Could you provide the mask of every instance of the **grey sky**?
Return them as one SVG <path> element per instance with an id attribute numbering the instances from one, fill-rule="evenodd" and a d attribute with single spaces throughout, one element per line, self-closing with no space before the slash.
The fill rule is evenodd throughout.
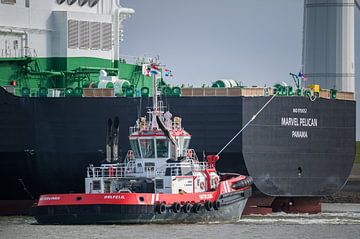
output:
<path id="1" fill-rule="evenodd" d="M 121 54 L 136 56 L 146 55 L 153 56 L 159 55 L 162 63 L 167 65 L 174 70 L 174 78 L 166 82 L 177 85 L 186 84 L 197 86 L 204 84 L 210 84 L 218 79 L 233 79 L 249 86 L 273 85 L 277 82 L 293 83 L 288 72 L 298 72 L 301 66 L 303 10 L 303 0 L 181 0 L 123 0 L 121 5 L 135 9 L 136 14 L 125 22 L 125 37 L 121 50 Z M 356 69 L 360 68 L 359 60 L 360 51 L 356 46 Z M 359 12 L 356 11 L 356 22 L 360 21 Z M 360 39 L 359 35 L 360 31 L 356 31 L 356 39 Z M 360 139 L 360 131 L 357 129 L 357 138 Z M 360 24 L 356 24 L 357 29 Z M 359 116 L 357 121 L 359 126 Z"/>

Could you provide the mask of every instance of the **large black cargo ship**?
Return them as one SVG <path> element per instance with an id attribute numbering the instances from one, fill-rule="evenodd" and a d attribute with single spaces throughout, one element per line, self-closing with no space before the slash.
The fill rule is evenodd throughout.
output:
<path id="1" fill-rule="evenodd" d="M 222 153 L 217 168 L 223 172 L 236 172 L 252 176 L 257 189 L 254 193 L 255 197 L 248 201 L 248 206 L 268 210 L 301 211 L 314 212 L 319 211 L 319 197 L 337 193 L 346 182 L 355 157 L 354 44 L 354 0 L 337 0 L 333 3 L 326 0 L 304 0 L 304 33 L 303 68 L 298 77 L 293 75 L 296 87 L 279 85 L 267 88 L 252 87 L 248 88 L 231 79 L 215 81 L 211 87 L 196 88 L 170 85 L 165 82 L 172 77 L 172 71 L 160 63 L 158 57 L 122 57 L 119 52 L 124 30 L 123 21 L 134 14 L 135 10 L 122 7 L 119 0 L 73 1 L 48 1 L 32 0 L 31 4 L 20 1 L 1 1 L 0 46 L 5 46 L 0 52 L 0 167 L 2 171 L 0 178 L 0 214 L 17 213 L 30 207 L 40 194 L 77 192 L 83 188 L 83 169 L 90 164 L 100 164 L 106 157 L 107 133 L 110 119 L 115 123 L 119 118 L 119 155 L 122 160 L 128 148 L 128 128 L 138 116 L 144 115 L 154 91 L 152 75 L 156 75 L 157 86 L 162 93 L 162 99 L 174 114 L 187 119 L 182 123 L 193 135 L 192 144 L 198 154 L 215 154 L 237 133 L 270 98 L 273 93 L 278 94 L 232 144 Z M 158 63 L 159 69 L 153 69 L 153 63 Z M 301 81 L 308 76 L 308 82 Z M 142 44 L 146 45 L 146 35 Z"/>
<path id="2" fill-rule="evenodd" d="M 106 134 L 109 120 L 118 117 L 120 130 L 119 145 L 120 158 L 125 156 L 128 145 L 128 127 L 144 110 L 152 98 L 27 98 L 17 97 L 1 90 L 0 95 L 1 108 L 0 115 L 0 166 L 3 170 L 0 181 L 0 186 L 5 194 L 1 194 L 0 198 L 4 203 L 8 201 L 29 200 L 43 193 L 63 193 L 79 191 L 84 187 L 83 182 L 84 176 L 81 169 L 90 164 L 98 164 L 105 159 Z M 218 167 L 222 172 L 237 172 L 250 175 L 254 178 L 254 183 L 261 193 L 269 196 L 290 198 L 305 197 L 319 197 L 334 194 L 345 184 L 350 173 L 355 156 L 355 101 L 316 98 L 315 102 L 306 97 L 288 96 L 278 96 L 270 103 L 244 132 L 221 155 Z M 199 96 L 201 97 L 170 97 L 164 98 L 174 115 L 179 115 L 187 120 L 182 124 L 193 133 L 193 144 L 197 153 L 216 154 L 213 149 L 219 149 L 265 104 L 269 97 Z"/>

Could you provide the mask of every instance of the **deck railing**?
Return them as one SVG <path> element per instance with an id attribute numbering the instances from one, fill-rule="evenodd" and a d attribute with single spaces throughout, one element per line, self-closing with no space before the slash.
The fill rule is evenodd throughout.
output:
<path id="1" fill-rule="evenodd" d="M 144 64 L 149 64 L 153 62 L 155 58 L 154 57 L 146 56 L 146 55 L 138 57 L 140 56 L 138 56 L 122 55 L 119 57 L 121 62 L 122 61 L 123 61 L 129 64 L 141 65 Z"/>
<path id="2" fill-rule="evenodd" d="M 184 176 L 191 172 L 191 176 L 193 171 L 203 171 L 209 168 L 209 166 L 207 162 L 182 162 L 180 163 L 168 163 L 164 165 L 156 170 L 156 176 Z"/>
<path id="3" fill-rule="evenodd" d="M 91 166 L 87 168 L 87 177 L 90 178 L 106 178 L 115 177 L 119 178 L 126 177 L 134 171 L 134 167 L 121 164 L 122 165 L 117 165 L 105 166 L 95 167 Z"/>
<path id="4" fill-rule="evenodd" d="M 209 168 L 208 163 L 206 162 L 198 162 L 188 161 L 190 162 L 168 163 L 157 169 L 153 166 L 144 167 L 140 170 L 136 168 L 136 164 L 132 162 L 125 164 L 104 165 L 97 167 L 91 166 L 87 168 L 87 178 L 129 178 L 138 176 L 150 178 L 154 178 L 157 176 L 163 177 L 164 176 L 183 176 L 194 171 L 203 171 Z"/>
<path id="5" fill-rule="evenodd" d="M 18 49 L 0 49 L 0 58 L 14 58 L 31 57 L 36 57 L 37 55 L 36 50 L 31 48 L 20 48 Z"/>
<path id="6" fill-rule="evenodd" d="M 139 175 L 146 177 L 151 178 L 155 177 L 155 167 L 146 167 L 142 170 L 136 170 L 136 165 L 133 163 L 128 163 L 128 164 L 106 165 L 98 167 L 95 167 L 91 166 L 87 168 L 87 177 L 90 178 L 127 178 L 137 176 L 141 176 Z"/>

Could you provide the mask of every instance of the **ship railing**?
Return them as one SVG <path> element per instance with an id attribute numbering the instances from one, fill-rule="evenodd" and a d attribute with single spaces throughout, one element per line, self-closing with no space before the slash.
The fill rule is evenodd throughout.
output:
<path id="1" fill-rule="evenodd" d="M 156 170 L 155 176 L 163 177 L 164 176 L 182 176 L 192 174 L 193 171 L 203 171 L 209 168 L 209 166 L 207 162 L 196 162 L 190 161 L 192 162 L 169 163 L 168 163 Z"/>
<path id="2" fill-rule="evenodd" d="M 87 170 L 87 177 L 90 178 L 124 178 L 129 177 L 135 173 L 135 164 L 121 164 L 121 165 L 93 167 L 93 166 L 88 167 Z"/>
<path id="3" fill-rule="evenodd" d="M 66 88 L 51 88 L 47 90 L 49 91 L 48 92 L 47 97 L 65 97 L 65 94 Z"/>
<path id="4" fill-rule="evenodd" d="M 156 176 L 156 172 L 155 167 L 151 166 L 149 167 L 145 167 L 144 171 L 145 175 L 145 177 L 150 178 L 154 178 Z"/>
<path id="5" fill-rule="evenodd" d="M 30 88 L 30 91 L 29 96 L 32 97 L 46 97 L 44 96 L 51 98 L 63 97 L 67 96 L 65 94 L 66 89 L 64 88 L 51 88 L 47 89 L 47 94 L 45 95 L 41 95 L 39 91 L 39 88 Z M 19 88 L 17 93 L 21 95 L 22 93 L 20 88 Z"/>
<path id="6" fill-rule="evenodd" d="M 124 164 L 111 166 L 107 166 L 95 167 L 91 166 L 87 168 L 87 177 L 90 178 L 125 178 L 137 176 L 141 176 L 150 178 L 154 178 L 156 173 L 155 167 L 152 166 L 148 167 L 143 168 L 145 169 L 140 170 L 136 170 L 136 167 L 134 163 L 127 163 L 129 164 Z"/>
<path id="7" fill-rule="evenodd" d="M 139 56 L 121 55 L 119 58 L 120 61 L 125 63 L 138 65 L 147 64 L 153 63 L 155 58 L 154 57 L 150 57 L 145 55 L 140 57 Z"/>
<path id="8" fill-rule="evenodd" d="M 129 133 L 130 135 L 138 131 L 140 129 L 138 127 L 134 126 L 130 127 L 129 128 Z"/>
<path id="9" fill-rule="evenodd" d="M 35 57 L 37 56 L 36 51 L 35 49 L 29 48 L 20 48 L 18 49 L 0 49 L 0 57 L 3 58 L 18 58 L 31 57 Z"/>

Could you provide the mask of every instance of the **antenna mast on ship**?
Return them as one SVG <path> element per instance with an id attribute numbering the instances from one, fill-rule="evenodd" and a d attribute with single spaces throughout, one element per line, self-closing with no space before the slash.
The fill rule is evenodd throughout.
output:
<path id="1" fill-rule="evenodd" d="M 159 95 L 157 87 L 157 76 L 160 72 L 161 75 L 161 72 L 158 66 L 158 64 L 153 63 L 150 65 L 151 73 L 153 76 L 153 91 L 152 110 L 148 113 L 151 113 L 151 120 L 152 126 L 151 124 L 152 129 L 157 129 L 159 128 L 158 125 L 156 118 L 160 115 L 161 111 L 160 106 L 159 108 L 158 95 Z"/>

